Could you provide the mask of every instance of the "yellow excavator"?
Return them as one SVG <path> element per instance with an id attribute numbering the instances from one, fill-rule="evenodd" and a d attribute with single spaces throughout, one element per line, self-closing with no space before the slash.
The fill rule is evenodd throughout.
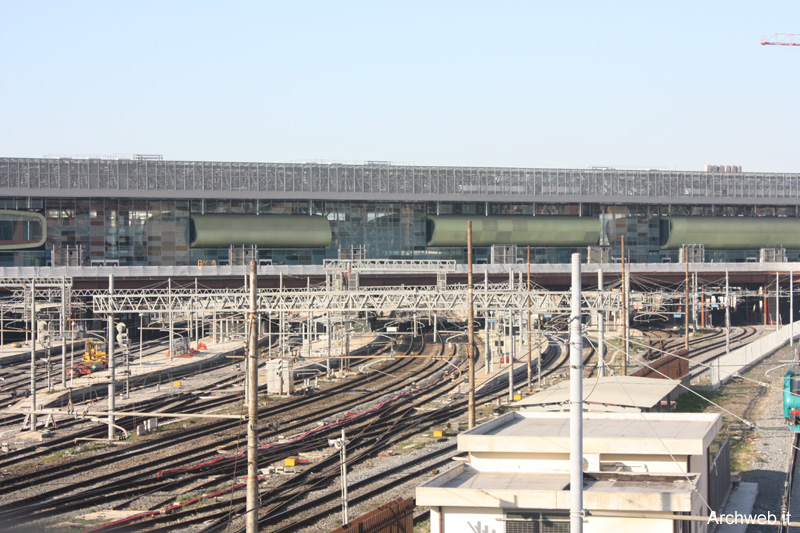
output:
<path id="1" fill-rule="evenodd" d="M 82 362 L 68 369 L 67 373 L 71 375 L 85 375 L 97 371 L 106 369 L 108 364 L 108 356 L 106 350 L 106 343 L 92 340 L 87 340 L 85 343 L 85 352 L 82 357 Z"/>

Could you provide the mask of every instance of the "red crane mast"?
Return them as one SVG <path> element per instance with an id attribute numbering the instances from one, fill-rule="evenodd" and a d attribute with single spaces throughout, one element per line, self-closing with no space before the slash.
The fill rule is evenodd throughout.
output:
<path id="1" fill-rule="evenodd" d="M 767 37 L 762 35 L 761 45 L 772 45 L 795 46 L 800 46 L 800 35 L 796 34 L 777 34 Z"/>

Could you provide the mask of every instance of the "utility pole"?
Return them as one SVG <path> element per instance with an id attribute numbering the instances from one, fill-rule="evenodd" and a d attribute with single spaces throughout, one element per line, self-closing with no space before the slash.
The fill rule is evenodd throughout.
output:
<path id="1" fill-rule="evenodd" d="M 171 278 L 168 278 L 168 291 L 169 313 L 169 347 L 170 363 L 175 356 L 175 348 L 173 340 L 174 334 L 173 305 L 171 289 Z"/>
<path id="2" fill-rule="evenodd" d="M 115 416 L 111 413 L 115 413 L 115 372 L 114 349 L 115 340 L 114 329 L 114 316 L 109 306 L 109 311 L 107 319 L 107 354 L 109 375 L 108 392 L 108 440 L 112 442 L 115 438 Z M 114 288 L 114 278 L 113 273 L 109 275 L 109 299 L 113 296 Z"/>
<path id="3" fill-rule="evenodd" d="M 258 363 L 256 313 L 257 315 L 256 260 L 250 260 L 250 300 L 247 380 L 248 390 L 248 418 L 247 445 L 248 461 L 246 508 L 247 512 L 246 529 L 247 533 L 258 533 L 258 525 L 259 496 L 258 489 L 258 399 Z"/>
<path id="4" fill-rule="evenodd" d="M 35 363 L 36 341 L 36 323 L 35 280 L 31 278 L 31 321 L 30 325 L 31 333 L 31 406 L 30 422 L 31 424 L 30 431 L 32 432 L 36 431 L 37 422 L 36 407 L 36 370 Z"/>
<path id="5" fill-rule="evenodd" d="M 468 429 L 474 428 L 476 416 L 475 409 L 475 374 L 474 351 L 474 321 L 473 298 L 473 278 L 472 222 L 470 219 L 467 223 L 468 281 L 468 371 L 469 386 L 468 409 Z"/>
<path id="6" fill-rule="evenodd" d="M 576 253 L 572 255 L 572 291 L 570 325 L 570 529 L 571 533 L 583 533 L 583 478 L 582 411 L 583 397 L 582 382 L 583 358 L 582 354 L 583 350 L 581 328 L 581 277 L 580 254 Z"/>
<path id="7" fill-rule="evenodd" d="M 685 266 L 685 307 L 684 311 L 685 315 L 685 323 L 684 346 L 688 353 L 689 345 L 689 299 L 690 295 L 689 272 L 689 267 L 688 248 L 684 246 Z"/>
<path id="8" fill-rule="evenodd" d="M 530 293 L 531 289 L 530 282 L 530 244 L 527 247 L 527 276 L 526 285 L 528 294 L 527 301 L 527 343 L 528 347 L 527 364 L 527 389 L 529 393 L 532 392 L 532 370 L 531 365 L 532 351 L 533 347 L 531 341 L 531 312 L 530 308 L 531 306 Z"/>
<path id="9" fill-rule="evenodd" d="M 599 365 L 598 374 L 601 378 L 605 376 L 605 362 L 604 357 L 605 353 L 604 338 L 604 324 L 605 312 L 602 305 L 603 297 L 603 277 L 602 264 L 598 269 L 598 289 L 601 305 L 599 306 L 597 318 L 598 322 L 598 363 Z"/>
<path id="10" fill-rule="evenodd" d="M 342 488 L 342 516 L 343 526 L 345 526 L 349 523 L 348 508 L 347 479 L 346 456 L 346 447 L 350 442 L 345 437 L 345 429 L 342 427 L 341 434 L 341 438 L 328 441 L 329 446 L 332 446 L 336 448 L 340 451 L 340 472 Z"/>
<path id="11" fill-rule="evenodd" d="M 67 323 L 66 310 L 66 288 L 64 279 L 62 277 L 61 290 L 61 303 L 60 322 L 59 327 L 61 335 L 62 349 L 62 359 L 61 379 L 63 388 L 67 388 L 66 379 L 66 327 Z"/>
<path id="12" fill-rule="evenodd" d="M 730 302 L 729 279 L 729 274 L 726 268 L 726 286 L 725 291 L 726 313 L 725 317 L 726 323 L 726 354 L 730 354 Z"/>
<path id="13" fill-rule="evenodd" d="M 776 308 L 775 313 L 775 317 L 776 331 L 780 330 L 780 324 L 779 301 L 780 292 L 779 283 L 779 272 L 776 272 L 776 287 L 775 304 Z"/>
<path id="14" fill-rule="evenodd" d="M 628 314 L 627 303 L 626 263 L 625 250 L 625 243 L 624 234 L 621 237 L 621 252 L 622 256 L 621 261 L 621 268 L 622 284 L 621 288 L 622 294 L 622 303 L 623 319 L 622 323 L 623 333 L 622 375 L 627 376 L 628 348 L 628 341 L 627 337 L 628 333 L 627 325 L 628 323 L 627 318 Z"/>

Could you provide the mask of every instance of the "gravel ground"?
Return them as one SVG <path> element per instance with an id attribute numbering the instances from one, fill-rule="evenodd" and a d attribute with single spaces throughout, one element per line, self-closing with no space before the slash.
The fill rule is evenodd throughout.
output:
<path id="1" fill-rule="evenodd" d="M 736 379 L 724 388 L 716 402 L 737 415 L 755 424 L 757 428 L 748 430 L 740 418 L 723 412 L 724 423 L 730 431 L 733 452 L 732 472 L 740 471 L 743 482 L 759 483 L 758 493 L 752 514 L 771 513 L 779 517 L 792 436 L 784 421 L 782 410 L 782 382 L 786 367 L 785 363 L 792 358 L 793 348 L 786 346 L 743 375 L 758 384 L 746 379 Z M 749 525 L 746 533 L 774 533 L 776 527 Z M 712 406 L 706 411 L 721 412 Z M 768 383 L 769 387 L 762 386 L 757 383 Z"/>
<path id="2" fill-rule="evenodd" d="M 353 483 L 378 474 L 421 455 L 429 453 L 435 449 L 440 449 L 455 443 L 456 437 L 435 440 L 423 448 L 411 450 L 397 455 L 387 455 L 370 459 L 360 465 L 347 475 L 348 483 Z M 415 465 L 412 470 L 424 470 L 426 473 L 410 482 L 393 488 L 381 494 L 379 498 L 371 500 L 349 507 L 348 511 L 351 519 L 361 516 L 385 503 L 398 498 L 414 497 L 416 487 L 435 476 L 431 469 L 426 469 L 426 465 L 440 460 L 444 456 L 440 456 L 432 460 Z M 298 533 L 317 533 L 321 531 L 332 531 L 342 525 L 341 511 L 330 515 L 313 526 L 299 530 Z M 357 492 L 349 492 L 349 497 L 354 497 L 364 491 L 374 488 L 374 486 L 369 486 Z M 456 460 L 450 465 L 438 468 L 440 473 L 456 466 Z M 327 492 L 327 490 L 308 494 L 312 498 Z"/>

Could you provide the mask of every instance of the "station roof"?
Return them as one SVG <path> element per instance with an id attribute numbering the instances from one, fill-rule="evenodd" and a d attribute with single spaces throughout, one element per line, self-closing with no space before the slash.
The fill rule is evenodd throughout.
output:
<path id="1" fill-rule="evenodd" d="M 465 465 L 461 465 L 451 470 L 439 475 L 416 488 L 417 505 L 470 507 L 548 509 L 570 509 L 569 474 L 530 472 L 478 472 Z M 586 508 L 599 509 L 625 509 L 631 511 L 691 512 L 691 498 L 697 482 L 697 474 L 656 475 L 615 473 L 611 474 L 584 474 L 584 503 Z"/>
<path id="2" fill-rule="evenodd" d="M 644 410 L 653 408 L 680 385 L 680 380 L 659 379 L 630 376 L 606 376 L 608 377 L 587 378 L 583 380 L 583 392 L 584 410 L 593 411 L 603 411 L 612 410 L 616 407 L 628 410 Z M 568 379 L 513 404 L 513 405 L 534 410 L 569 410 L 570 383 Z"/>
<path id="3" fill-rule="evenodd" d="M 583 449 L 586 454 L 612 453 L 617 454 L 646 454 L 703 455 L 721 427 L 721 416 L 717 414 L 677 413 L 612 413 L 584 412 L 583 417 Z M 552 453 L 570 453 L 570 413 L 512 412 L 458 435 L 458 449 L 474 452 L 497 452 L 501 453 L 545 449 Z"/>

